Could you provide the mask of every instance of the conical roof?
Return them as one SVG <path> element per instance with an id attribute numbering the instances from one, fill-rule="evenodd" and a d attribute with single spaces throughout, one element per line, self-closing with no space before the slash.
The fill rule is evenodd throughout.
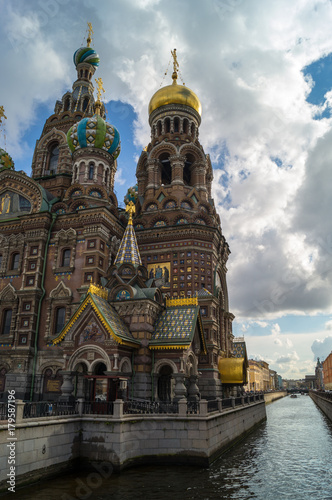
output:
<path id="1" fill-rule="evenodd" d="M 125 210 L 129 213 L 129 221 L 121 242 L 119 248 L 114 264 L 119 267 L 123 264 L 131 264 L 135 267 L 141 266 L 142 264 L 135 233 L 132 221 L 132 215 L 135 211 L 135 207 L 133 202 L 129 202 Z"/>

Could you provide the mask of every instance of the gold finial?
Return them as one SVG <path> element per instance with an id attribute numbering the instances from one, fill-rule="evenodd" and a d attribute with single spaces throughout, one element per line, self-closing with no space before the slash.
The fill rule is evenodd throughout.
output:
<path id="1" fill-rule="evenodd" d="M 95 104 L 96 110 L 96 114 L 100 115 L 101 103 L 101 96 L 103 91 L 105 94 L 105 90 L 103 87 L 103 82 L 101 77 L 97 78 L 99 79 L 95 79 L 97 86 L 97 100 Z"/>
<path id="2" fill-rule="evenodd" d="M 7 118 L 4 111 L 4 107 L 2 106 L 0 106 L 0 124 L 2 124 L 2 118 L 7 119 Z"/>
<path id="3" fill-rule="evenodd" d="M 173 57 L 173 75 L 172 73 L 173 84 L 176 84 L 177 82 L 178 72 L 179 64 L 177 58 L 176 52 L 176 48 L 172 51 L 171 49 L 171 53 Z"/>
<path id="4" fill-rule="evenodd" d="M 92 41 L 92 36 L 94 32 L 93 33 L 92 25 L 89 21 L 87 24 L 88 24 L 88 31 L 89 31 L 87 39 L 87 47 L 90 47 L 90 45 Z"/>
<path id="5" fill-rule="evenodd" d="M 128 224 L 132 224 L 132 217 L 133 215 L 136 211 L 134 203 L 131 200 L 126 206 L 126 207 L 125 211 L 129 213 L 129 219 Z"/>

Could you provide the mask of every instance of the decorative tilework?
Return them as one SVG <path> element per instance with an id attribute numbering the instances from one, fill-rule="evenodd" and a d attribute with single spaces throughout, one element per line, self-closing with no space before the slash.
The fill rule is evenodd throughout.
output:
<path id="1" fill-rule="evenodd" d="M 114 264 L 119 266 L 125 263 L 134 265 L 136 267 L 142 265 L 140 254 L 138 248 L 137 241 L 134 229 L 130 218 L 126 230 L 124 234 L 116 257 Z"/>

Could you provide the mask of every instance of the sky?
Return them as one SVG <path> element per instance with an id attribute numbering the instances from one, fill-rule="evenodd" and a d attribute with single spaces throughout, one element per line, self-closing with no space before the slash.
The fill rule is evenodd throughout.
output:
<path id="1" fill-rule="evenodd" d="M 129 185 L 135 184 L 136 163 L 141 151 L 149 142 L 148 103 L 154 92 L 171 81 L 170 52 L 176 47 L 183 82 L 199 96 L 203 108 L 200 140 L 206 153 L 210 153 L 214 169 L 213 197 L 222 222 L 222 229 L 231 249 L 227 273 L 230 309 L 236 316 L 233 325 L 234 336 L 245 336 L 249 358 L 266 360 L 284 378 L 298 379 L 313 373 L 317 357 L 326 358 L 332 349 L 332 219 L 331 214 L 332 170 L 332 3 L 328 0 L 145 0 L 42 0 L 0 0 L 2 60 L 0 78 L 0 104 L 4 105 L 8 120 L 0 141 L 15 161 L 16 169 L 30 173 L 33 150 L 46 119 L 53 111 L 55 103 L 71 86 L 76 77 L 72 55 L 86 40 L 88 21 L 94 26 L 93 45 L 102 60 L 96 74 L 103 79 L 109 121 L 119 129 L 123 149 L 119 158 L 115 189 L 120 203 Z"/>

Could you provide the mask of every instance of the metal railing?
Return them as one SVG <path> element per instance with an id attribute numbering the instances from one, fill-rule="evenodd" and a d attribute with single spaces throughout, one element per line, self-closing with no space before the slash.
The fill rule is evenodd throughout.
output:
<path id="1" fill-rule="evenodd" d="M 187 404 L 187 414 L 199 414 L 200 412 L 200 407 L 199 402 L 193 401 L 188 401 Z"/>
<path id="2" fill-rule="evenodd" d="M 8 404 L 5 402 L 1 402 L 0 405 L 0 421 L 5 420 L 7 420 L 8 416 L 7 408 Z"/>
<path id="3" fill-rule="evenodd" d="M 309 392 L 311 392 L 315 395 L 316 395 L 327 400 L 328 400 L 332 401 L 332 392 L 328 392 L 319 390 L 313 390 Z"/>
<path id="4" fill-rule="evenodd" d="M 165 414 L 169 413 L 174 414 L 178 413 L 178 402 L 161 402 L 163 401 L 156 402 L 137 400 L 129 400 L 124 402 L 123 407 L 123 414 Z"/>
<path id="5" fill-rule="evenodd" d="M 207 405 L 208 413 L 219 410 L 218 400 L 209 400 Z"/>
<path id="6" fill-rule="evenodd" d="M 78 413 L 77 403 L 55 402 L 25 402 L 23 410 L 23 419 L 43 417 L 48 417 L 66 415 L 73 415 Z"/>
<path id="7" fill-rule="evenodd" d="M 114 406 L 112 401 L 85 401 L 82 404 L 83 406 L 82 410 L 82 414 L 95 415 L 113 415 Z"/>

